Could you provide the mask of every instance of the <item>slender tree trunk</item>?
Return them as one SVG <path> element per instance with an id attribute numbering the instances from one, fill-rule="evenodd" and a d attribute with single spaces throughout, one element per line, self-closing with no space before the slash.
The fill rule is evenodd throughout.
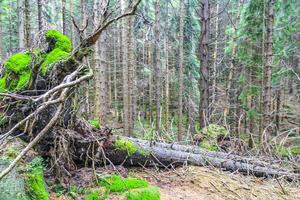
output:
<path id="1" fill-rule="evenodd" d="M 269 0 L 267 1 L 266 14 L 266 30 L 265 51 L 265 57 L 264 78 L 264 84 L 263 97 L 264 119 L 264 123 L 263 121 L 265 135 L 263 136 L 264 138 L 263 142 L 264 141 L 268 141 L 269 137 L 272 132 L 272 120 L 271 99 L 271 84 L 272 74 L 273 54 L 273 50 L 272 52 L 273 44 L 273 29 L 274 15 L 273 8 L 274 0 Z"/>
<path id="2" fill-rule="evenodd" d="M 122 53 L 122 64 L 123 84 L 123 113 L 124 111 L 123 118 L 124 135 L 129 137 L 130 133 L 131 122 L 130 117 L 130 99 L 129 82 L 129 78 L 128 51 L 128 46 L 127 48 L 128 42 L 128 37 L 127 30 L 128 32 L 127 26 L 126 19 L 122 19 L 122 25 L 121 29 L 122 33 L 122 45 L 121 49 Z M 120 3 L 121 9 L 123 13 L 125 10 L 126 5 L 126 1 L 125 0 L 121 0 Z"/>
<path id="3" fill-rule="evenodd" d="M 237 112 L 237 103 L 236 98 L 237 94 L 236 77 L 235 77 L 237 70 L 236 71 L 237 65 L 236 61 L 237 43 L 237 32 L 240 22 L 240 15 L 241 7 L 244 1 L 245 0 L 239 0 L 238 5 L 236 17 L 236 22 L 233 26 L 232 47 L 231 55 L 230 68 L 228 77 L 228 81 L 226 95 L 227 102 L 228 108 L 227 106 L 228 118 L 228 122 L 230 126 L 231 131 L 235 134 L 239 133 L 238 132 L 238 120 L 240 120 L 235 117 L 235 115 Z"/>
<path id="4" fill-rule="evenodd" d="M 133 25 L 133 20 L 134 20 L 133 16 L 130 16 L 126 18 L 127 24 L 127 42 L 128 54 L 127 58 L 128 66 L 128 80 L 129 88 L 128 86 L 129 94 L 129 117 L 130 131 L 134 128 L 135 112 L 135 98 L 136 100 L 135 80 L 136 76 L 135 71 L 135 63 L 134 48 L 134 44 Z"/>
<path id="5" fill-rule="evenodd" d="M 63 34 L 66 34 L 67 33 L 66 26 L 66 0 L 62 0 L 62 26 Z"/>
<path id="6" fill-rule="evenodd" d="M 73 23 L 71 21 L 70 23 L 71 28 L 70 37 L 71 39 L 74 46 L 75 46 L 75 41 L 76 43 L 75 38 L 75 28 Z M 70 14 L 72 18 L 74 11 L 74 1 L 72 0 L 70 0 Z"/>
<path id="7" fill-rule="evenodd" d="M 38 30 L 41 31 L 43 30 L 43 0 L 37 0 L 38 12 Z"/>
<path id="8" fill-rule="evenodd" d="M 24 23 L 24 16 L 23 18 L 24 14 L 23 15 L 24 11 L 23 9 L 24 5 L 24 0 L 19 0 L 17 1 L 18 15 L 18 26 L 19 42 L 19 49 L 22 50 L 25 48 L 25 40 Z"/>
<path id="9" fill-rule="evenodd" d="M 25 48 L 29 48 L 31 44 L 30 45 L 31 40 L 30 33 L 31 35 L 30 30 L 31 30 L 30 25 L 30 10 L 29 5 L 30 7 L 29 0 L 24 0 L 24 6 L 25 22 Z"/>
<path id="10" fill-rule="evenodd" d="M 208 125 L 209 115 L 209 47 L 208 49 L 209 41 L 209 36 L 210 32 L 209 28 L 210 20 L 210 4 L 209 0 L 203 0 L 203 4 L 200 11 L 201 25 L 201 29 L 200 44 L 199 48 L 200 52 L 200 64 L 201 62 L 200 71 L 200 79 L 199 83 L 200 97 L 201 98 L 200 103 L 199 109 L 200 121 L 200 127 L 204 127 Z"/>
<path id="11" fill-rule="evenodd" d="M 2 44 L 3 37 L 2 30 L 3 32 L 3 28 L 2 24 L 3 26 L 2 17 L 2 10 L 0 10 L 0 63 L 4 62 L 3 61 L 2 59 L 4 58 L 3 53 L 3 42 Z"/>
<path id="12" fill-rule="evenodd" d="M 218 55 L 218 49 L 219 25 L 219 4 L 220 3 L 216 2 L 216 9 L 215 26 L 215 32 L 214 49 L 213 60 L 212 77 L 212 95 L 211 93 L 212 101 L 212 106 L 216 106 L 215 105 L 217 98 L 217 73 Z"/>
<path id="13" fill-rule="evenodd" d="M 155 81 L 155 87 L 156 85 L 155 91 L 156 111 L 156 131 L 157 135 L 161 136 L 161 66 L 160 45 L 159 47 L 160 41 L 160 0 L 156 0 L 155 7 L 155 20 L 154 31 L 155 43 L 154 56 L 153 54 L 154 62 L 154 67 L 156 76 Z"/>
<path id="14" fill-rule="evenodd" d="M 179 14 L 180 18 L 179 27 L 179 89 L 178 108 L 178 141 L 181 141 L 183 137 L 183 112 L 183 106 L 184 86 L 184 50 L 183 46 L 184 40 L 184 19 L 185 15 L 184 6 L 184 0 L 180 0 L 180 9 Z"/>

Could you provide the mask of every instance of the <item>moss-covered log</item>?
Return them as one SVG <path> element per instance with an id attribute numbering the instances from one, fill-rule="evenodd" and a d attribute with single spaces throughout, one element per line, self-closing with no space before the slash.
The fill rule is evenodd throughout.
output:
<path id="1" fill-rule="evenodd" d="M 165 167 L 176 166 L 186 164 L 191 164 L 201 166 L 212 166 L 221 169 L 235 172 L 236 171 L 249 175 L 253 175 L 261 177 L 285 177 L 287 180 L 300 181 L 300 175 L 290 170 L 279 167 L 271 163 L 277 163 L 273 160 L 270 162 L 262 162 L 258 160 L 254 160 L 253 158 L 244 157 L 218 152 L 213 152 L 202 149 L 198 147 L 162 143 L 160 142 L 150 142 L 148 141 L 130 138 L 119 138 L 114 141 L 111 147 L 106 150 L 106 156 L 113 164 L 124 164 L 130 166 L 158 166 Z"/>

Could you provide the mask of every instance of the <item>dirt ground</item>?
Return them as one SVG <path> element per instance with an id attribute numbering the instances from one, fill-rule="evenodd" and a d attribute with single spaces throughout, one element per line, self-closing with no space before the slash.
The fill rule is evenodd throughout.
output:
<path id="1" fill-rule="evenodd" d="M 225 172 L 214 168 L 199 167 L 193 166 L 189 166 L 187 167 L 177 168 L 173 170 L 162 170 L 137 168 L 128 170 L 122 167 L 117 171 L 122 175 L 145 179 L 154 185 L 160 188 L 161 200 L 257 200 L 278 200 L 282 199 L 287 200 L 300 200 L 300 186 L 290 182 L 280 179 L 271 179 L 259 178 L 252 176 L 246 176 L 236 173 Z M 100 190 L 104 192 L 104 188 L 92 186 L 93 174 L 91 169 L 83 169 L 74 175 L 74 183 L 71 185 L 81 185 L 81 187 L 89 188 L 89 184 L 92 190 Z M 72 198 L 65 196 L 58 196 L 51 192 L 51 200 L 71 200 Z M 124 195 L 109 194 L 108 200 L 123 200 L 125 199 Z M 107 168 L 98 170 L 98 174 L 115 173 L 115 170 L 108 170 Z M 75 200 L 83 200 L 85 196 L 77 196 Z"/>
<path id="2" fill-rule="evenodd" d="M 239 200 L 243 199 L 247 200 L 254 199 L 268 199 L 273 200 L 281 199 L 300 200 L 300 187 L 297 187 L 294 183 L 290 183 L 283 180 L 269 179 L 258 178 L 251 176 L 244 176 L 240 174 L 233 174 L 229 172 L 224 172 L 214 169 L 210 169 L 203 167 L 198 167 L 190 166 L 192 167 L 181 168 L 171 171 L 162 171 L 158 172 L 154 169 L 134 170 L 128 173 L 134 176 L 147 179 L 151 183 L 159 187 L 161 192 L 161 200 L 216 200 L 235 199 Z"/>

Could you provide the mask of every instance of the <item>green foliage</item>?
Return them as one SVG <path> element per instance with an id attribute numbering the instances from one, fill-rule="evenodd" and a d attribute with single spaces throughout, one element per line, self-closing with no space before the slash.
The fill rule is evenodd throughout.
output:
<path id="1" fill-rule="evenodd" d="M 109 192 L 118 193 L 122 193 L 127 191 L 131 189 L 139 188 L 143 188 L 149 186 L 149 184 L 147 181 L 134 178 L 123 178 L 119 176 L 115 175 L 113 175 L 111 176 L 102 178 L 100 177 L 102 179 L 99 183 L 99 185 L 105 187 Z"/>
<path id="2" fill-rule="evenodd" d="M 50 199 L 49 195 L 46 189 L 43 173 L 42 158 L 38 157 L 39 158 L 36 158 L 31 162 L 27 168 L 25 175 L 26 188 L 29 196 L 32 200 L 50 200 Z"/>
<path id="3" fill-rule="evenodd" d="M 65 52 L 70 53 L 72 50 L 72 43 L 70 39 L 65 35 L 56 30 L 48 30 L 46 34 L 46 40 L 49 42 L 54 41 L 55 45 L 55 49 L 59 49 Z"/>
<path id="4" fill-rule="evenodd" d="M 3 76 L 0 80 L 0 92 L 3 92 L 8 91 L 13 92 L 18 91 L 27 87 L 30 81 L 32 73 L 30 66 L 31 61 L 32 59 L 30 54 L 28 53 L 19 53 L 11 56 L 4 64 L 5 72 Z"/>
<path id="5" fill-rule="evenodd" d="M 160 195 L 159 188 L 151 186 L 148 187 L 139 189 L 135 189 L 127 192 L 126 194 L 127 200 L 158 200 L 160 199 Z"/>
<path id="6" fill-rule="evenodd" d="M 92 119 L 88 121 L 91 126 L 95 129 L 101 129 L 101 126 L 99 120 L 95 119 Z"/>
<path id="7" fill-rule="evenodd" d="M 210 151 L 218 151 L 219 150 L 218 146 L 214 144 L 210 144 L 210 142 L 206 140 L 206 141 L 201 142 L 200 147 L 201 147 Z"/>

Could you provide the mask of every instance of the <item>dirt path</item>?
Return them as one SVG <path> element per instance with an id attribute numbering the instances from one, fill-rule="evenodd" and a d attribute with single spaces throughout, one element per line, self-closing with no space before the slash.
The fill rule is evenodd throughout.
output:
<path id="1" fill-rule="evenodd" d="M 245 176 L 238 174 L 232 174 L 228 172 L 222 172 L 215 169 L 210 169 L 202 167 L 189 167 L 185 168 L 176 169 L 176 171 L 162 171 L 158 172 L 152 169 L 142 170 L 138 169 L 130 172 L 130 175 L 146 179 L 154 185 L 159 186 L 161 193 L 161 200 L 206 200 L 243 199 L 283 199 L 300 200 L 300 187 L 296 187 L 296 185 L 282 180 L 275 180 L 258 178 L 251 176 Z"/>

